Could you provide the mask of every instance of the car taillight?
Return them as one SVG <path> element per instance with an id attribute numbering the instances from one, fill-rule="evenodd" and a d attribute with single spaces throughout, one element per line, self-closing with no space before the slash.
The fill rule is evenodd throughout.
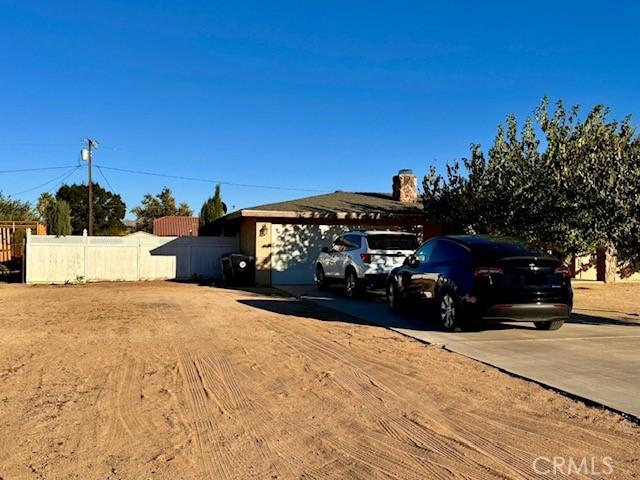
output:
<path id="1" fill-rule="evenodd" d="M 503 274 L 504 272 L 501 268 L 497 267 L 480 267 L 475 270 L 475 276 L 478 277 L 484 277 L 489 276 L 493 274 Z"/>
<path id="2" fill-rule="evenodd" d="M 555 273 L 558 274 L 562 274 L 565 278 L 569 278 L 571 275 L 569 268 L 565 266 L 560 266 L 555 269 Z"/>
<path id="3" fill-rule="evenodd" d="M 371 263 L 371 254 L 366 253 L 362 253 L 360 254 L 362 262 L 367 264 Z"/>

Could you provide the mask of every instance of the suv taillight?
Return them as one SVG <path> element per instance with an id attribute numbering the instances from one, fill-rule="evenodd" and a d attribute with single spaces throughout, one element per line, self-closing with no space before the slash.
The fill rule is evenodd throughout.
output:
<path id="1" fill-rule="evenodd" d="M 367 253 L 361 253 L 360 256 L 363 263 L 367 263 L 367 264 L 371 263 L 371 254 Z"/>
<path id="2" fill-rule="evenodd" d="M 566 278 L 570 278 L 571 274 L 571 273 L 568 267 L 564 266 L 560 266 L 555 269 L 555 273 L 557 274 L 561 274 Z"/>
<path id="3" fill-rule="evenodd" d="M 480 267 L 475 270 L 475 276 L 478 277 L 485 277 L 489 276 L 493 274 L 503 274 L 504 272 L 501 268 L 497 267 Z"/>

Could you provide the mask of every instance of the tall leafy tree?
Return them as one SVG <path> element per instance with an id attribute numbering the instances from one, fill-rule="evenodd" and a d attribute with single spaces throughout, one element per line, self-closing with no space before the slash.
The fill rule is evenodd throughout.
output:
<path id="1" fill-rule="evenodd" d="M 119 195 L 105 189 L 97 183 L 93 183 L 93 201 L 94 235 L 116 235 L 123 234 L 126 230 L 122 221 L 126 212 L 126 206 Z M 82 234 L 83 230 L 88 228 L 88 186 L 83 184 L 75 184 L 71 185 L 63 185 L 56 194 L 56 200 L 68 202 L 71 210 L 71 219 L 72 233 L 77 235 Z"/>
<path id="2" fill-rule="evenodd" d="M 23 221 L 32 221 L 37 219 L 37 215 L 30 202 L 17 200 L 4 195 L 0 191 L 0 220 Z"/>
<path id="3" fill-rule="evenodd" d="M 472 157 L 449 163 L 445 175 L 438 175 L 433 167 L 424 180 L 424 204 L 427 215 L 434 220 L 448 224 L 452 230 L 478 232 L 520 238 L 533 245 L 561 256 L 593 253 L 597 249 L 618 254 L 624 274 L 640 269 L 640 141 L 628 117 L 621 122 L 609 120 L 609 108 L 597 105 L 581 120 L 579 106 L 567 110 L 560 100 L 551 112 L 546 97 L 535 111 L 535 119 L 527 119 L 520 129 L 515 116 L 509 116 L 499 129 L 486 159 L 477 145 L 472 146 Z M 537 138 L 537 131 L 543 133 L 544 143 Z"/>
<path id="4" fill-rule="evenodd" d="M 136 229 L 144 231 L 153 232 L 153 220 L 165 216 L 190 216 L 194 213 L 186 203 L 181 203 L 176 206 L 177 203 L 170 189 L 165 186 L 158 195 L 145 194 L 140 205 L 131 210 L 136 217 Z"/>
<path id="5" fill-rule="evenodd" d="M 71 235 L 72 231 L 71 220 L 71 210 L 70 206 L 66 201 L 53 199 L 46 207 L 45 216 L 48 233 L 52 235 L 60 236 Z"/>
<path id="6" fill-rule="evenodd" d="M 222 200 L 220 185 L 216 185 L 214 195 L 213 197 L 209 197 L 202 205 L 200 213 L 200 225 L 205 225 L 218 219 L 225 215 L 226 211 L 226 206 Z"/>
<path id="7" fill-rule="evenodd" d="M 50 206 L 55 203 L 56 200 L 54 196 L 48 192 L 43 192 L 39 197 L 36 206 L 36 211 L 39 217 L 40 221 L 47 223 L 47 212 Z"/>

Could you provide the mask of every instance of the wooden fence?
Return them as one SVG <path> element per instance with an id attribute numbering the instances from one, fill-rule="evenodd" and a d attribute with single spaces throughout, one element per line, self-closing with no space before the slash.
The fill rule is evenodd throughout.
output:
<path id="1" fill-rule="evenodd" d="M 1 221 L 0 222 L 0 262 L 8 262 L 23 257 L 23 240 L 26 235 L 27 229 L 31 229 L 32 234 L 37 235 L 46 235 L 46 226 L 38 222 Z"/>

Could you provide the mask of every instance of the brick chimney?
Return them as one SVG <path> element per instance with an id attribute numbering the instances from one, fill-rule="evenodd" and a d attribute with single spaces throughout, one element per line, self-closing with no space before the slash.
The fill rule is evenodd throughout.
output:
<path id="1" fill-rule="evenodd" d="M 392 191 L 393 199 L 405 203 L 415 203 L 418 201 L 417 178 L 411 169 L 401 169 L 397 175 L 393 177 L 393 189 Z"/>

